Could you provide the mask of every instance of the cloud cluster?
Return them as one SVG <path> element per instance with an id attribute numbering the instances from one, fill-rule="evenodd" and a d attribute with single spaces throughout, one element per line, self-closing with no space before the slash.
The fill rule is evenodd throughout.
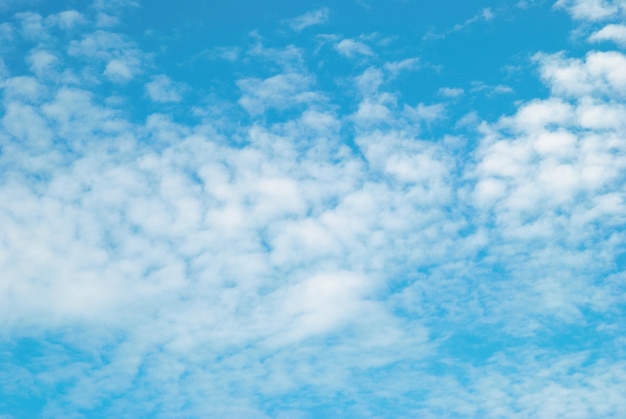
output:
<path id="1" fill-rule="evenodd" d="M 617 17 L 621 17 L 626 10 L 626 4 L 621 0 L 559 0 L 555 3 L 555 7 L 564 9 L 575 19 L 593 21 L 599 21 L 609 19 L 613 19 Z"/>
<path id="2" fill-rule="evenodd" d="M 597 61 L 605 53 L 592 53 L 585 61 L 571 60 L 561 55 L 540 57 L 540 70 L 554 93 L 552 97 L 527 103 L 520 107 L 515 115 L 502 118 L 495 126 L 483 126 L 485 137 L 477 151 L 477 164 L 471 177 L 477 180 L 473 193 L 474 202 L 491 216 L 500 240 L 507 242 L 506 251 L 520 252 L 518 243 L 524 243 L 525 251 L 537 247 L 532 263 L 524 256 L 522 266 L 516 259 L 514 272 L 525 279 L 539 301 L 533 304 L 534 310 L 542 310 L 569 322 L 582 321 L 584 307 L 601 312 L 607 310 L 615 301 L 613 284 L 596 283 L 596 276 L 586 272 L 606 260 L 612 260 L 613 245 L 622 235 L 615 227 L 623 223 L 625 197 L 621 187 L 626 179 L 626 149 L 622 140 L 626 133 L 626 107 L 605 94 L 612 92 L 621 95 L 615 88 L 607 88 L 606 65 L 600 64 L 601 71 L 584 71 L 598 68 Z M 551 264 L 548 260 L 555 252 L 572 256 L 560 260 L 558 266 L 529 275 L 535 265 Z M 572 68 L 576 68 L 584 77 L 561 77 L 562 74 L 577 74 Z M 578 251 L 587 241 L 595 244 L 583 251 Z M 516 290 L 513 299 L 526 294 Z M 620 53 L 612 53 L 617 60 L 624 58 Z"/>
<path id="3" fill-rule="evenodd" d="M 407 104 L 391 86 L 399 70 L 418 69 L 416 58 L 357 66 L 339 94 L 321 88 L 313 65 L 293 46 L 266 48 L 258 43 L 242 53 L 248 59 L 277 64 L 272 74 L 242 74 L 235 84 L 239 109 L 226 116 L 196 108 L 198 118 L 177 119 L 172 109 L 188 108 L 186 87 L 161 71 L 152 74 L 149 55 L 128 36 L 100 26 L 104 5 L 92 12 L 66 11 L 49 17 L 21 13 L 12 24 L 21 27 L 20 41 L 30 45 L 25 69 L 8 68 L 4 77 L 0 137 L 0 379 L 0 411 L 24 412 L 23 404 L 36 406 L 41 417 L 122 416 L 146 417 L 199 416 L 235 417 L 384 416 L 390 412 L 413 417 L 564 417 L 619 416 L 626 413 L 626 397 L 616 389 L 626 387 L 626 367 L 621 360 L 619 330 L 623 330 L 624 276 L 620 256 L 624 243 L 626 160 L 626 56 L 618 51 L 591 51 L 583 58 L 569 58 L 566 53 L 538 54 L 534 58 L 550 96 L 521 103 L 514 113 L 480 125 L 476 133 L 428 138 L 424 129 L 449 117 L 446 102 Z M 559 2 L 574 15 L 595 19 L 618 2 Z M 377 56 L 359 37 L 336 42 L 335 52 L 348 58 Z M 295 32 L 326 21 L 329 11 L 321 8 L 291 22 Z M 147 99 L 154 110 L 134 119 L 127 102 Z M 467 93 L 461 88 L 440 88 L 440 97 L 453 98 Z M 58 31 L 74 31 L 64 44 Z"/>

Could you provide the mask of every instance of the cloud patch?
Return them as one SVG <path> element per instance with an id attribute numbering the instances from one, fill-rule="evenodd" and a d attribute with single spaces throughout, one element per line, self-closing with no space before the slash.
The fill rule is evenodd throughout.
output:
<path id="1" fill-rule="evenodd" d="M 161 103 L 172 102 L 180 102 L 182 99 L 181 88 L 174 83 L 165 75 L 159 75 L 153 77 L 151 81 L 145 85 L 146 92 L 152 101 Z"/>
<path id="2" fill-rule="evenodd" d="M 326 7 L 324 7 L 319 9 L 308 12 L 300 16 L 289 21 L 289 25 L 294 31 L 299 32 L 309 27 L 323 24 L 327 22 L 330 15 L 330 10 Z"/>
<path id="3" fill-rule="evenodd" d="M 599 21 L 621 16 L 624 12 L 626 7 L 621 0 L 558 0 L 554 5 L 555 8 L 565 9 L 573 18 L 578 20 Z"/>
<path id="4" fill-rule="evenodd" d="M 348 58 L 352 58 L 360 56 L 373 56 L 374 52 L 364 43 L 360 41 L 353 39 L 344 39 L 335 45 L 335 49 L 336 49 L 338 53 Z"/>
<path id="5" fill-rule="evenodd" d="M 388 416 L 435 417 L 624 416 L 626 374 L 620 351 L 623 341 L 626 150 L 625 58 L 621 51 L 590 51 L 582 57 L 565 52 L 536 54 L 533 59 L 545 88 L 543 96 L 513 103 L 511 112 L 488 119 L 474 106 L 490 94 L 511 92 L 505 85 L 453 80 L 413 92 L 421 65 L 412 49 L 390 48 L 372 41 L 378 37 L 323 37 L 335 50 L 297 45 L 278 36 L 261 44 L 258 32 L 242 46 L 198 50 L 225 59 L 226 75 L 227 94 L 180 82 L 181 67 L 161 68 L 141 46 L 142 35 L 123 33 L 124 25 L 104 27 L 101 12 L 116 16 L 132 2 L 97 2 L 77 20 L 23 13 L 6 41 L 25 46 L 18 60 L 7 59 L 2 81 L 0 143 L 0 377 L 0 410 L 20 413 L 28 405 L 40 416 L 177 416 L 270 417 L 292 416 L 365 417 Z M 319 18 L 311 15 L 292 29 L 303 30 Z M 597 39 L 616 37 L 614 28 Z"/>
<path id="6" fill-rule="evenodd" d="M 618 24 L 610 24 L 597 31 L 591 34 L 588 41 L 595 43 L 610 41 L 614 42 L 622 47 L 626 47 L 626 26 Z"/>

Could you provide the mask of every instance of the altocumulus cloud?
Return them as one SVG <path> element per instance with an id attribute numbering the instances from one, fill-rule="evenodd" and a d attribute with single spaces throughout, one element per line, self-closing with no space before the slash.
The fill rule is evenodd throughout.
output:
<path id="1" fill-rule="evenodd" d="M 257 33 L 235 48 L 242 62 L 222 98 L 217 88 L 203 96 L 194 92 L 196 80 L 163 66 L 143 35 L 124 30 L 125 13 L 143 13 L 135 2 L 98 2 L 79 10 L 30 11 L 14 2 L 0 3 L 8 15 L 0 31 L 2 110 L 0 133 L 0 411 L 6 417 L 617 417 L 626 415 L 626 367 L 623 336 L 625 299 L 626 57 L 621 50 L 537 51 L 527 63 L 544 87 L 543 96 L 520 99 L 510 113 L 482 119 L 479 104 L 463 118 L 453 112 L 481 80 L 438 84 L 430 98 L 408 102 L 398 82 L 427 68 L 444 71 L 413 55 L 389 57 L 382 34 L 328 34 L 330 8 L 315 9 L 285 21 L 303 38 L 266 40 Z M 559 0 L 551 13 L 570 13 L 594 48 L 601 40 L 623 45 L 620 1 Z M 513 10 L 499 11 L 471 21 L 468 32 Z M 337 65 L 337 75 L 328 76 L 329 62 Z"/>

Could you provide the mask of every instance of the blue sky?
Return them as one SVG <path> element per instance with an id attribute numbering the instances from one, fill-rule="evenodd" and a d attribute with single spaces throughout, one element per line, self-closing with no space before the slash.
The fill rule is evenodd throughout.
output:
<path id="1" fill-rule="evenodd" d="M 0 0 L 0 86 L 2 93 L 0 132 L 0 418 L 185 418 L 208 417 L 251 418 L 439 418 L 589 418 L 626 416 L 625 306 L 626 224 L 626 3 L 620 0 L 424 1 L 347 0 L 333 3 L 293 1 L 169 2 Z"/>

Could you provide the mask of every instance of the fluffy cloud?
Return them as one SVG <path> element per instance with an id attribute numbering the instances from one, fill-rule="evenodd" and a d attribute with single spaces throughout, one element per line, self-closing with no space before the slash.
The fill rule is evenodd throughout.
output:
<path id="1" fill-rule="evenodd" d="M 145 56 L 138 49 L 133 42 L 129 41 L 119 34 L 105 31 L 97 31 L 95 32 L 86 34 L 82 39 L 73 41 L 69 44 L 68 51 L 70 56 L 89 59 L 94 65 L 105 66 L 101 74 L 107 76 L 112 82 L 123 83 L 130 80 L 142 71 L 142 62 L 145 61 Z"/>
<path id="2" fill-rule="evenodd" d="M 584 270 L 599 263 L 611 253 L 611 241 L 617 239 L 608 226 L 619 225 L 626 197 L 620 187 L 626 179 L 626 148 L 621 140 L 626 134 L 626 107 L 616 99 L 622 96 L 619 66 L 624 57 L 616 52 L 592 52 L 583 60 L 569 59 L 561 55 L 539 57 L 541 74 L 553 92 L 553 97 L 526 103 L 512 116 L 503 118 L 493 126 L 483 126 L 485 136 L 476 154 L 477 164 L 472 176 L 477 182 L 472 194 L 476 206 L 490 213 L 505 252 L 520 252 L 522 242 L 526 253 L 532 249 L 534 262 L 523 267 L 513 263 L 511 269 L 518 282 L 509 302 L 519 300 L 520 305 L 530 304 L 539 313 L 574 323 L 582 321 L 584 307 L 601 313 L 614 303 L 615 287 L 611 284 L 594 284 Z M 549 259 L 554 252 L 571 255 L 560 260 L 558 269 L 540 268 L 551 266 Z M 598 244 L 582 252 L 575 251 L 589 239 Z M 605 225 L 607 229 L 594 229 L 593 225 Z M 494 241 L 491 250 L 498 249 Z"/>
<path id="3" fill-rule="evenodd" d="M 621 0 L 558 0 L 555 4 L 555 8 L 561 8 L 566 10 L 571 14 L 574 19 L 597 21 L 619 16 L 623 14 L 626 9 L 626 4 Z"/>
<path id="4" fill-rule="evenodd" d="M 237 83 L 243 94 L 239 102 L 250 114 L 255 115 L 264 113 L 266 109 L 271 108 L 285 109 L 297 104 L 307 104 L 316 102 L 323 100 L 323 96 L 313 91 L 309 90 L 313 83 L 313 79 L 310 76 L 296 73 L 282 73 L 266 79 L 250 78 L 239 80 Z"/>
<path id="5" fill-rule="evenodd" d="M 86 19 L 85 19 L 84 15 L 75 10 L 67 10 L 57 14 L 49 16 L 46 20 L 48 24 L 57 26 L 63 29 L 68 30 L 79 24 L 85 23 Z"/>
<path id="6" fill-rule="evenodd" d="M 618 24 L 610 24 L 597 31 L 592 34 L 589 38 L 589 42 L 595 42 L 612 41 L 623 47 L 626 46 L 626 26 Z"/>
<path id="7" fill-rule="evenodd" d="M 392 85 L 399 71 L 417 68 L 417 58 L 390 60 L 351 72 L 334 91 L 326 91 L 302 51 L 293 46 L 266 48 L 257 43 L 240 55 L 272 72 L 239 76 L 233 101 L 232 114 L 218 113 L 221 104 L 198 103 L 192 119 L 177 84 L 164 74 L 148 74 L 147 55 L 127 36 L 81 25 L 97 18 L 77 13 L 49 18 L 24 13 L 21 42 L 31 42 L 24 70 L 8 69 L 2 82 L 4 111 L 0 129 L 0 317 L 2 361 L 0 410 L 8 410 L 29 393 L 43 416 L 70 417 L 77 412 L 159 417 L 204 415 L 257 417 L 301 414 L 328 406 L 329 416 L 381 416 L 372 401 L 393 405 L 409 416 L 559 417 L 624 415 L 626 371 L 616 349 L 623 328 L 624 278 L 618 259 L 624 239 L 626 160 L 625 56 L 619 51 L 592 51 L 582 58 L 570 58 L 564 53 L 534 56 L 549 95 L 520 103 L 512 114 L 487 123 L 471 112 L 462 124 L 478 125 L 478 133 L 430 135 L 432 125 L 452 117 L 447 104 L 407 102 Z M 350 37 L 335 46 L 346 57 L 377 56 L 371 48 Z M 134 89 L 147 94 L 151 111 L 136 119 L 126 102 Z M 63 26 L 74 39 L 65 44 L 49 42 L 48 22 Z M 115 93 L 97 87 L 103 74 L 118 83 Z M 443 87 L 438 94 L 450 98 L 476 92 Z M 295 30 L 318 18 L 304 15 Z M 558 2 L 574 11 L 584 2 Z M 145 110 L 145 95 L 132 105 Z M 584 345 L 597 339 L 600 351 Z M 290 401 L 306 391 L 308 400 Z"/>
<path id="8" fill-rule="evenodd" d="M 456 97 L 460 96 L 464 94 L 464 89 L 460 88 L 443 87 L 438 90 L 440 95 L 447 97 Z"/>

